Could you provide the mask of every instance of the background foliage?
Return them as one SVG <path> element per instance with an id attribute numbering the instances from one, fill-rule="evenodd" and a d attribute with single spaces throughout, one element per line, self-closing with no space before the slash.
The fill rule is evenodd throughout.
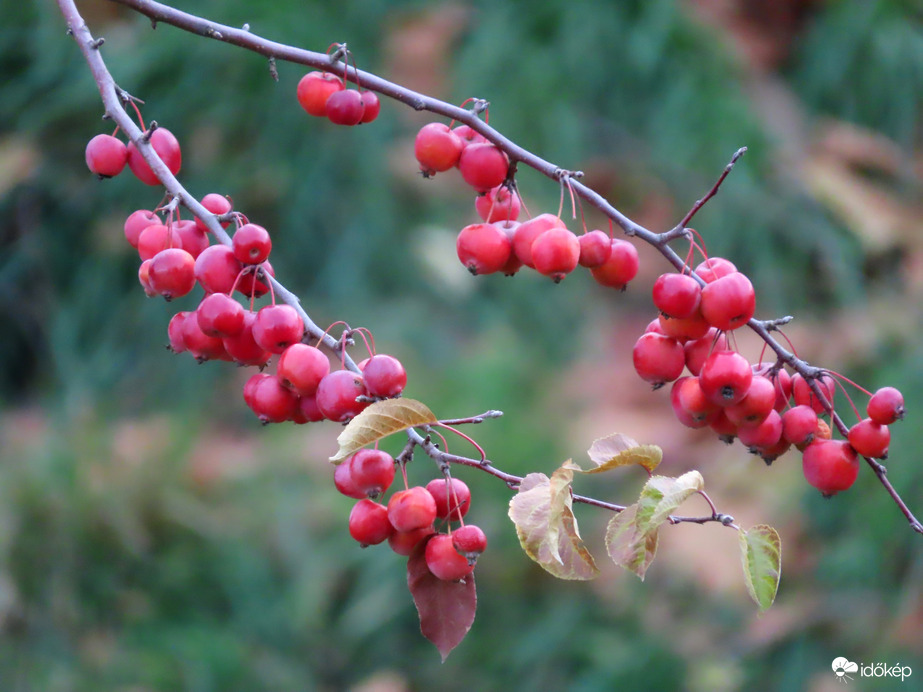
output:
<path id="1" fill-rule="evenodd" d="M 184 146 L 183 180 L 193 193 L 221 192 L 274 233 L 276 272 L 321 324 L 341 319 L 373 329 L 381 350 L 401 357 L 412 375 L 408 393 L 446 417 L 500 407 L 507 415 L 476 430 L 479 441 L 505 471 L 550 471 L 602 434 L 619 431 L 665 447 L 665 473 L 700 467 L 719 507 L 748 525 L 762 521 L 777 525 L 784 540 L 783 578 L 776 606 L 759 620 L 744 593 L 733 534 L 718 527 L 670 528 L 645 585 L 613 568 L 592 585 L 555 582 L 520 554 L 506 512 L 509 491 L 488 477 L 459 473 L 474 490 L 473 518 L 487 530 L 492 547 L 479 562 L 480 611 L 470 636 L 445 664 L 419 635 L 401 560 L 385 550 L 358 550 L 344 530 L 350 502 L 334 493 L 327 464 L 336 427 L 259 427 L 240 401 L 241 372 L 164 353 L 166 323 L 176 306 L 145 299 L 135 280 L 137 260 L 122 240 L 121 223 L 130 211 L 155 205 L 159 195 L 128 176 L 98 184 L 83 166 L 83 147 L 104 126 L 96 89 L 53 3 L 4 3 L 0 60 L 0 689 L 18 690 L 571 689 L 830 689 L 832 658 L 903 663 L 923 676 L 923 550 L 869 472 L 845 495 L 825 502 L 804 483 L 794 454 L 771 468 L 672 421 L 665 393 L 651 394 L 630 370 L 629 348 L 652 314 L 648 287 L 666 265 L 649 252 L 630 292 L 616 296 L 575 275 L 557 287 L 534 276 L 470 278 L 454 258 L 453 235 L 474 217 L 471 196 L 450 174 L 426 182 L 416 174 L 411 138 L 428 118 L 387 102 L 375 125 L 340 129 L 304 115 L 292 96 L 302 69 L 282 64 L 277 85 L 260 57 L 148 22 L 106 1 L 79 3 L 119 84 L 145 101 L 144 114 L 173 130 Z M 919 6 L 901 0 L 746 2 L 635 0 L 623 2 L 247 2 L 185 2 L 183 9 L 319 51 L 334 41 L 348 41 L 361 67 L 455 103 L 473 95 L 491 100 L 491 123 L 549 160 L 587 173 L 587 182 L 652 230 L 668 229 L 710 184 L 737 146 L 751 147 L 719 195 L 695 220 L 713 253 L 727 255 L 755 279 L 761 316 L 796 314 L 791 334 L 803 356 L 846 373 L 871 388 L 896 383 L 907 395 L 910 420 L 893 431 L 891 480 L 919 513 L 923 508 L 917 413 L 923 408 L 920 334 L 923 255 L 921 227 L 923 31 Z M 532 214 L 557 209 L 558 189 L 527 170 L 520 181 Z M 626 476 L 579 488 L 617 501 L 633 498 L 642 479 Z M 591 547 L 607 516 L 580 514 Z M 422 483 L 434 473 L 422 462 L 411 472 Z"/>

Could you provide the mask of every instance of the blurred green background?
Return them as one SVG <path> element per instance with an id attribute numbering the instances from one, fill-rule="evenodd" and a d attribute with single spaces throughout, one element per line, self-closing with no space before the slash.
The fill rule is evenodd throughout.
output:
<path id="1" fill-rule="evenodd" d="M 734 533 L 717 526 L 668 527 L 645 584 L 611 565 L 591 584 L 557 582 L 522 555 L 505 512 L 510 491 L 484 474 L 458 471 L 475 493 L 470 517 L 489 533 L 490 547 L 478 564 L 479 614 L 470 635 L 445 663 L 420 635 L 401 559 L 384 548 L 360 550 L 345 532 L 351 502 L 334 492 L 328 462 L 339 428 L 329 425 L 260 427 L 239 396 L 246 373 L 164 351 L 171 312 L 195 306 L 193 295 L 173 304 L 145 298 L 136 281 L 137 257 L 121 236 L 126 214 L 158 204 L 159 193 L 126 174 L 100 183 L 84 168 L 83 147 L 93 135 L 108 131 L 93 81 L 54 4 L 3 1 L 0 62 L 0 690 L 30 690 L 647 690 L 837 690 L 831 659 L 910 665 L 923 678 L 923 544 L 866 468 L 852 490 L 826 502 L 803 481 L 796 453 L 771 466 L 674 422 L 665 391 L 652 394 L 631 370 L 630 347 L 653 313 L 649 286 L 667 264 L 642 249 L 642 273 L 625 294 L 607 293 L 579 274 L 556 286 L 535 275 L 471 278 L 454 258 L 454 235 L 475 218 L 471 194 L 453 173 L 423 181 L 412 156 L 413 135 L 429 118 L 389 102 L 374 125 L 343 129 L 305 115 L 293 97 L 302 68 L 282 64 L 275 84 L 263 58 L 144 19 L 103 0 L 79 3 L 120 86 L 144 100 L 144 116 L 172 129 L 183 145 L 182 181 L 196 195 L 219 191 L 274 234 L 273 265 L 319 324 L 343 320 L 372 329 L 380 351 L 398 355 L 411 373 L 406 393 L 448 418 L 500 407 L 507 415 L 472 430 L 501 469 L 549 472 L 606 433 L 621 432 L 665 448 L 664 474 L 699 467 L 718 507 L 746 525 L 769 522 L 783 534 L 783 577 L 776 605 L 759 619 L 744 590 Z M 713 254 L 726 255 L 754 279 L 760 316 L 796 315 L 789 333 L 802 355 L 873 388 L 893 383 L 905 392 L 910 419 L 894 427 L 889 477 L 917 514 L 923 514 L 923 485 L 918 414 L 923 407 L 923 208 L 923 10 L 913 0 L 683 0 L 321 3 L 188 0 L 181 8 L 315 51 L 346 40 L 362 68 L 458 104 L 471 95 L 491 100 L 491 124 L 557 165 L 586 171 L 586 182 L 651 230 L 669 229 L 706 190 L 738 146 L 751 147 L 718 195 L 694 220 Z M 559 188 L 531 171 L 521 171 L 520 185 L 532 214 L 557 210 Z M 628 471 L 577 488 L 613 501 L 632 501 L 642 479 Z M 578 507 L 583 534 L 602 565 L 604 515 Z M 920 683 L 856 679 L 855 689 L 912 689 Z M 436 473 L 420 458 L 410 480 L 423 483 Z M 755 359 L 759 346 L 743 337 L 740 348 Z"/>

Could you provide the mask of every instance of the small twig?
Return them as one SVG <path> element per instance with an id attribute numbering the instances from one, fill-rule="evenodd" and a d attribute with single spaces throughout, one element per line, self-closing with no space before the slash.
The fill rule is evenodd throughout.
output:
<path id="1" fill-rule="evenodd" d="M 747 147 L 740 147 L 735 153 L 713 186 L 705 196 L 696 201 L 696 202 L 674 229 L 684 229 L 695 215 L 710 199 L 716 195 L 721 185 L 736 163 L 743 155 L 747 151 Z"/>

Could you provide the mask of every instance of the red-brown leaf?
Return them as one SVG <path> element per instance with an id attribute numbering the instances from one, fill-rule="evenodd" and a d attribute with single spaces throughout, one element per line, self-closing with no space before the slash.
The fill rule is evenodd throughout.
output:
<path id="1" fill-rule="evenodd" d="M 452 650 L 463 640 L 473 624 L 477 602 L 474 575 L 470 574 L 464 581 L 455 582 L 440 580 L 430 572 L 425 561 L 425 540 L 415 550 L 408 560 L 408 585 L 420 618 L 422 634 L 437 647 L 444 661 Z"/>

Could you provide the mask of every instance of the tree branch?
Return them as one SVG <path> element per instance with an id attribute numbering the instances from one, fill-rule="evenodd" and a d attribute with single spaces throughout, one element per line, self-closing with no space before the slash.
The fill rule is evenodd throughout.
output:
<path id="1" fill-rule="evenodd" d="M 559 182 L 564 169 L 526 150 L 481 120 L 477 108 L 467 110 L 411 90 L 375 75 L 338 62 L 338 52 L 331 55 L 296 48 L 255 35 L 247 28 L 239 29 L 208 20 L 151 0 L 110 0 L 131 8 L 150 18 L 154 27 L 159 22 L 255 52 L 274 62 L 282 60 L 345 76 L 350 81 L 418 110 L 424 110 L 456 120 L 477 131 L 507 154 L 513 169 L 520 162 Z M 230 239 L 213 216 L 184 189 L 155 153 L 123 107 L 125 92 L 118 88 L 100 57 L 101 41 L 95 40 L 71 0 L 57 1 L 99 87 L 107 116 L 115 120 L 129 136 L 169 193 L 203 221 L 222 243 L 230 244 Z M 571 176 L 567 184 L 573 192 L 620 226 L 625 234 L 636 237 L 656 248 L 665 259 L 679 271 L 685 270 L 685 262 L 668 243 L 685 236 L 685 225 L 716 193 L 746 148 L 737 151 L 709 192 L 697 201 L 677 226 L 663 233 L 655 233 L 628 218 L 596 192 Z M 838 431 L 845 437 L 849 429 L 821 392 L 816 380 L 824 371 L 799 358 L 770 334 L 780 325 L 778 320 L 766 322 L 753 318 L 747 324 L 776 354 L 778 360 L 803 376 L 825 407 Z M 346 367 L 358 372 L 358 368 L 339 342 L 319 328 L 302 308 L 299 299 L 273 277 L 267 277 L 279 297 L 298 311 L 309 334 L 343 357 Z M 923 534 L 923 524 L 915 517 L 887 478 L 885 466 L 873 459 L 865 459 L 916 533 Z M 489 469 L 495 476 L 516 479 L 478 460 L 452 456 L 451 462 Z M 692 277 L 704 284 L 693 272 Z"/>

